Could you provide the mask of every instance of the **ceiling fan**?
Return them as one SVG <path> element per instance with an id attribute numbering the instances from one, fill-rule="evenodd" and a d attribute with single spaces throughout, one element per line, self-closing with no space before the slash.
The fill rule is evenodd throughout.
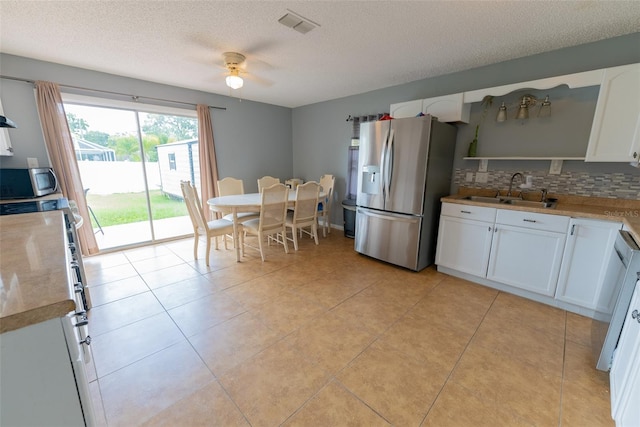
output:
<path id="1" fill-rule="evenodd" d="M 240 75 L 241 70 L 240 67 L 244 62 L 246 58 L 245 56 L 239 53 L 235 52 L 227 52 L 223 53 L 224 64 L 228 71 L 228 74 L 226 78 L 226 85 L 232 89 L 238 89 L 242 87 L 244 82 L 242 77 Z"/>

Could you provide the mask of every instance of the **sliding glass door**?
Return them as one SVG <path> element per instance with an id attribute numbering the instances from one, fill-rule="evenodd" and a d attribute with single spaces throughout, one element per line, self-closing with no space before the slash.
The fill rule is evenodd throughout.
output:
<path id="1" fill-rule="evenodd" d="M 90 105 L 65 101 L 65 109 L 74 144 L 91 218 L 91 222 L 100 250 L 180 237 L 192 233 L 193 229 L 180 191 L 180 181 L 185 179 L 199 184 L 197 122 L 194 111 L 185 111 L 185 115 L 116 107 Z"/>

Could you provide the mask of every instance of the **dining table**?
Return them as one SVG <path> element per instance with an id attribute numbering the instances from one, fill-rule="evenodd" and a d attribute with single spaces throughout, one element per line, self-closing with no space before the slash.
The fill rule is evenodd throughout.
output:
<path id="1" fill-rule="evenodd" d="M 239 242 L 238 225 L 239 225 L 238 216 L 239 213 L 254 212 L 259 212 L 261 207 L 261 193 L 246 193 L 241 194 L 221 196 L 213 198 L 207 200 L 210 209 L 217 212 L 224 211 L 231 211 L 233 220 L 233 241 L 236 254 L 236 261 L 241 262 L 241 254 Z M 295 205 L 296 191 L 289 190 L 288 199 L 289 206 Z M 326 197 L 325 193 L 321 191 L 319 194 L 319 199 Z"/>

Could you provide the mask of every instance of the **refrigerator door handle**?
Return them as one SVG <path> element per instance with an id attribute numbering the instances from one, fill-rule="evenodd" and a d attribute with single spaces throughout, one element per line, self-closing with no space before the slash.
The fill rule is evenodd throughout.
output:
<path id="1" fill-rule="evenodd" d="M 385 138 L 382 142 L 380 169 L 380 178 L 382 187 L 382 191 L 383 201 L 386 202 L 387 195 L 386 190 L 386 164 L 387 162 L 389 135 L 386 133 Z"/>
<path id="2" fill-rule="evenodd" d="M 384 172 L 385 193 L 386 197 L 390 197 L 390 188 L 393 175 L 393 146 L 394 142 L 395 130 L 391 128 L 390 132 L 389 141 L 387 147 L 387 151 L 386 162 Z M 387 201 L 385 198 L 385 206 Z"/>

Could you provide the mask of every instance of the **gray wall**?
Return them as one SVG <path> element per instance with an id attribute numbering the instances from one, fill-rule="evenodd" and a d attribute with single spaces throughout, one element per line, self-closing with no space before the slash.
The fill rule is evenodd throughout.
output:
<path id="1" fill-rule="evenodd" d="M 226 111 L 213 110 L 212 116 L 220 176 L 234 176 L 244 179 L 246 191 L 256 191 L 256 178 L 268 174 L 285 179 L 291 177 L 317 181 L 322 174 L 329 173 L 336 175 L 336 187 L 332 223 L 342 225 L 342 210 L 339 203 L 345 196 L 348 146 L 351 138 L 351 122 L 346 121 L 346 117 L 387 112 L 390 104 L 400 102 L 632 63 L 640 62 L 640 32 L 625 36 L 532 56 L 311 105 L 290 109 L 217 95 L 7 55 L 0 54 L 1 74 L 30 79 L 47 80 L 74 86 L 226 107 Z M 495 112 L 488 114 L 480 135 L 479 154 L 520 146 L 524 150 L 534 149 L 540 142 L 546 149 L 566 150 L 569 155 L 585 146 L 598 92 L 592 89 L 570 90 L 562 87 L 534 95 L 552 95 L 553 117 L 544 123 L 531 120 L 520 127 L 514 122 L 507 122 L 500 127 L 493 121 Z M 38 157 L 42 165 L 47 163 L 31 85 L 1 79 L 0 93 L 6 115 L 18 123 L 20 129 L 11 130 L 11 138 L 15 151 L 14 158 L 0 158 L 0 167 L 25 167 L 27 157 Z M 477 103 L 472 106 L 471 124 L 458 125 L 455 168 L 477 168 L 476 161 L 462 161 L 482 107 Z M 636 170 L 624 164 L 565 162 L 565 168 L 592 173 L 620 172 L 638 174 Z M 489 169 L 543 171 L 548 170 L 549 162 L 490 162 Z M 562 129 L 562 138 L 556 135 Z"/>
<path id="2" fill-rule="evenodd" d="M 233 176 L 244 180 L 246 192 L 257 191 L 257 178 L 266 175 L 276 176 L 283 180 L 293 176 L 292 137 L 292 109 L 218 95 L 159 84 L 9 55 L 0 54 L 1 75 L 26 79 L 51 81 L 59 84 L 192 103 L 200 103 L 227 108 L 224 110 L 211 109 L 219 171 L 220 177 Z M 49 165 L 36 107 L 33 86 L 23 82 L 0 79 L 0 94 L 5 114 L 18 124 L 19 128 L 9 130 L 14 153 L 14 157 L 0 157 L 0 167 L 27 167 L 27 157 L 37 157 L 41 166 Z M 108 96 L 104 94 L 93 94 L 97 96 Z M 181 105 L 166 104 L 175 107 Z M 150 103 L 159 103 L 143 100 Z"/>
<path id="3" fill-rule="evenodd" d="M 336 177 L 336 194 L 332 216 L 332 223 L 342 224 L 342 210 L 339 203 L 345 195 L 347 168 L 347 151 L 351 136 L 351 122 L 344 121 L 350 115 L 357 116 L 388 112 L 389 104 L 467 91 L 621 65 L 640 62 L 640 32 L 629 35 L 518 59 L 357 95 L 296 108 L 293 112 L 293 173 L 304 180 L 317 179 L 322 173 L 333 173 Z M 523 124 L 511 120 L 501 124 L 495 123 L 495 115 L 500 101 L 514 101 L 520 91 L 499 98 L 484 122 L 479 139 L 479 155 L 486 154 L 504 155 L 504 149 L 515 155 L 528 155 L 549 156 L 551 152 L 558 155 L 584 155 L 597 98 L 597 89 L 589 88 L 570 90 L 566 86 L 547 91 L 528 91 L 537 96 L 551 95 L 553 117 L 543 120 L 531 119 Z M 473 103 L 470 124 L 459 124 L 454 168 L 477 168 L 477 161 L 463 161 L 482 110 L 480 103 Z M 564 163 L 564 169 L 593 173 L 623 172 L 640 178 L 640 171 L 625 164 L 615 163 L 588 163 L 571 161 Z M 549 168 L 549 162 L 536 162 L 489 161 L 489 169 L 539 171 L 545 175 Z M 510 117 L 514 114 L 512 106 Z"/>

